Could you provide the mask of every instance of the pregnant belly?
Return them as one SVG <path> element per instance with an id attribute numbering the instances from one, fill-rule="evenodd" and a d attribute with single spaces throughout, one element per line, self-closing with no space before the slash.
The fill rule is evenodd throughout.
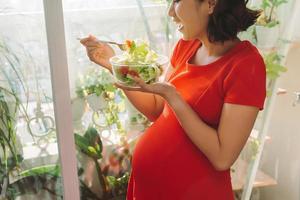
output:
<path id="1" fill-rule="evenodd" d="M 186 137 L 181 127 L 178 122 L 173 120 L 169 118 L 160 117 L 157 121 L 153 123 L 139 139 L 135 147 L 134 154 L 133 152 L 132 167 L 136 177 L 143 176 L 145 182 L 145 173 L 149 173 L 150 173 L 156 176 L 161 173 L 161 169 L 162 169 L 166 162 L 180 147 L 185 137 Z M 151 181 L 150 179 L 146 181 Z M 149 178 L 151 175 L 149 174 Z"/>
<path id="2" fill-rule="evenodd" d="M 161 116 L 140 138 L 135 147 L 132 162 L 133 177 L 137 191 L 144 191 L 144 189 L 150 188 L 158 194 L 168 196 L 168 198 L 159 198 L 162 199 L 169 199 L 170 196 L 175 195 L 177 199 L 200 199 L 198 198 L 177 198 L 181 195 L 193 195 L 204 194 L 203 192 L 210 188 L 213 188 L 218 191 L 224 190 L 226 184 L 226 194 L 230 194 L 231 189 L 229 171 L 219 172 L 214 169 L 209 161 L 205 156 L 190 140 L 178 122 L 174 115 L 168 115 L 167 117 Z M 203 189 L 202 191 L 199 191 L 199 187 Z"/>
<path id="3" fill-rule="evenodd" d="M 207 171 L 207 168 L 211 169 L 211 165 L 204 155 L 201 152 L 190 140 L 174 116 L 165 118 L 161 116 L 140 138 L 135 147 L 132 162 L 132 168 L 134 172 L 136 181 L 140 181 L 144 182 L 155 183 L 159 177 L 164 176 L 172 168 L 177 168 L 180 166 L 186 166 L 193 165 L 193 169 L 197 169 L 198 172 L 202 172 Z M 204 171 L 200 169 L 206 168 Z"/>

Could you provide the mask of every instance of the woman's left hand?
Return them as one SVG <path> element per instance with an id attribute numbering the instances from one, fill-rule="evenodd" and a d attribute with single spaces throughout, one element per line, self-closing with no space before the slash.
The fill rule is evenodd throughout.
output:
<path id="1" fill-rule="evenodd" d="M 143 92 L 156 94 L 161 96 L 167 100 L 168 100 L 177 93 L 176 88 L 171 84 L 167 82 L 159 82 L 151 84 L 146 84 L 141 78 L 135 77 L 134 76 L 134 80 L 139 87 L 136 88 L 128 87 L 124 85 L 117 83 L 115 83 L 115 86 L 121 89 L 123 89 L 129 91 L 138 91 Z"/>

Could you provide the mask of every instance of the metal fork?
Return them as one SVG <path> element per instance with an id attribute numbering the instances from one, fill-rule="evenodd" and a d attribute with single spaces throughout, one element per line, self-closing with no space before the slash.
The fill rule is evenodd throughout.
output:
<path id="1" fill-rule="evenodd" d="M 112 44 L 118 46 L 119 49 L 123 51 L 127 50 L 126 49 L 126 44 L 114 42 L 112 41 L 100 40 L 96 40 L 99 42 L 110 44 Z M 78 38 L 76 39 L 80 40 L 83 38 Z"/>

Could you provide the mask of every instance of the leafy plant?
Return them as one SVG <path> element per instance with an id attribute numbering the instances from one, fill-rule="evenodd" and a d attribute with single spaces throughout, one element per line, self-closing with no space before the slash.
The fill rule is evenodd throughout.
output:
<path id="1" fill-rule="evenodd" d="M 287 70 L 287 68 L 281 64 L 282 56 L 281 56 L 275 51 L 271 52 L 271 53 L 264 55 L 264 61 L 266 66 L 267 80 L 268 78 L 267 87 L 267 95 L 268 97 L 272 95 L 271 91 L 274 85 L 275 80 L 280 76 L 280 73 L 288 71 Z"/>
<path id="2" fill-rule="evenodd" d="M 56 165 L 42 166 L 33 168 L 22 172 L 20 166 L 21 162 L 23 161 L 23 157 L 19 151 L 16 140 L 16 132 L 15 127 L 16 121 L 15 116 L 20 104 L 20 100 L 16 94 L 0 86 L 0 144 L 2 149 L 3 155 L 0 160 L 0 186 L 1 196 L 10 199 L 14 199 L 18 196 L 29 193 L 34 194 L 41 190 L 46 190 L 57 198 L 62 200 L 62 193 L 60 172 L 60 168 Z M 12 99 L 9 104 L 7 100 L 8 96 Z M 11 176 L 16 180 L 11 183 Z"/>
<path id="3" fill-rule="evenodd" d="M 110 187 L 114 196 L 120 196 L 125 194 L 126 192 L 129 179 L 129 173 L 127 172 L 121 177 L 117 178 L 113 176 L 107 176 L 107 180 Z"/>
<path id="4" fill-rule="evenodd" d="M 270 53 L 265 55 L 264 58 L 264 60 L 266 67 L 267 76 L 269 80 L 274 80 L 279 77 L 281 72 L 286 72 L 287 70 L 287 68 L 285 66 L 281 65 L 282 56 L 281 56 L 275 51 L 274 51 Z"/>
<path id="5" fill-rule="evenodd" d="M 83 98 L 89 95 L 94 93 L 98 96 L 99 96 L 104 93 L 106 93 L 105 96 L 110 97 L 109 93 L 113 93 L 117 90 L 116 89 L 113 85 L 113 80 L 109 73 L 104 70 L 96 69 L 92 69 L 85 72 L 84 76 L 80 76 L 76 83 L 76 92 L 77 96 Z"/>
<path id="6" fill-rule="evenodd" d="M 263 0 L 261 6 L 261 7 L 263 11 L 261 15 L 258 19 L 257 21 L 257 25 L 265 26 L 270 28 L 275 26 L 279 24 L 279 20 L 276 19 L 276 11 L 279 6 L 283 4 L 289 2 L 286 0 Z"/>
<path id="7" fill-rule="evenodd" d="M 80 150 L 81 151 L 90 157 L 97 160 L 102 158 L 102 148 L 103 148 L 101 140 L 96 129 L 91 127 L 90 126 L 86 132 L 85 132 L 84 136 L 80 136 L 80 135 L 75 133 L 75 142 L 77 146 Z"/>
<path id="8" fill-rule="evenodd" d="M 16 130 L 17 116 L 21 115 L 28 123 L 29 117 L 27 113 L 28 99 L 28 88 L 25 81 L 26 80 L 22 70 L 24 65 L 31 64 L 26 62 L 27 58 L 27 53 L 24 58 L 19 52 L 17 55 L 7 42 L 8 40 L 5 41 L 0 38 L 0 107 L 0 154 L 0 188 L 1 198 L 10 199 L 14 199 L 18 196 L 30 193 L 36 193 L 40 190 L 45 190 L 61 199 L 62 197 L 61 177 L 58 175 L 59 169 L 52 166 L 42 166 L 27 170 L 22 172 L 21 164 L 23 160 L 22 153 L 18 143 Z M 53 183 L 57 182 L 54 189 L 49 187 L 49 182 Z M 29 128 L 29 134 L 32 134 Z"/>
<path id="9" fill-rule="evenodd" d="M 128 181 L 129 174 L 125 173 L 122 177 L 106 176 L 101 167 L 99 163 L 99 159 L 100 160 L 103 158 L 102 153 L 103 147 L 102 142 L 97 130 L 93 127 L 89 127 L 87 131 L 85 132 L 83 136 L 80 135 L 75 133 L 75 141 L 77 149 L 86 155 L 93 159 L 93 160 L 95 164 L 98 176 L 99 181 L 101 185 L 103 193 L 101 198 L 99 199 L 109 199 L 113 197 L 122 195 L 126 194 L 126 192 Z M 86 189 L 89 187 L 85 188 Z M 95 198 L 98 199 L 100 198 Z"/>
<path id="10" fill-rule="evenodd" d="M 94 93 L 98 96 L 102 95 L 105 99 L 109 105 L 105 109 L 101 111 L 104 115 L 107 126 L 111 126 L 115 124 L 120 134 L 125 134 L 125 131 L 122 125 L 118 114 L 125 111 L 125 106 L 124 108 L 125 102 L 125 96 L 121 90 L 117 88 L 113 85 L 113 79 L 111 75 L 107 71 L 98 69 L 91 69 L 82 76 L 77 81 L 77 85 L 76 92 L 77 96 L 81 98 L 85 98 L 89 95 Z"/>
<path id="11" fill-rule="evenodd" d="M 12 92 L 7 89 L 0 86 L 0 143 L 1 147 L 0 151 L 1 155 L 0 160 L 0 169 L 1 167 L 0 176 L 0 191 L 5 194 L 7 191 L 7 186 L 5 189 L 4 185 L 8 186 L 9 182 L 9 174 L 17 168 L 18 168 L 19 164 L 23 159 L 19 151 L 18 150 L 18 146 L 16 138 L 16 131 L 15 126 L 16 122 L 15 118 L 18 108 L 19 103 L 20 105 L 20 101 L 14 92 Z M 8 97 L 11 100 L 8 103 Z"/>

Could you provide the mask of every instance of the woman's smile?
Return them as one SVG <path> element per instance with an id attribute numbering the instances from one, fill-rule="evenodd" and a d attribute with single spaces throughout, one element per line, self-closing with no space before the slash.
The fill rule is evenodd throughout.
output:
<path id="1" fill-rule="evenodd" d="M 184 27 L 183 24 L 179 23 L 176 23 L 177 29 L 179 31 L 181 31 L 183 28 Z"/>
<path id="2" fill-rule="evenodd" d="M 172 21 L 176 24 L 178 32 L 179 31 L 181 31 L 182 30 L 184 26 L 183 25 L 180 21 L 172 19 Z"/>

